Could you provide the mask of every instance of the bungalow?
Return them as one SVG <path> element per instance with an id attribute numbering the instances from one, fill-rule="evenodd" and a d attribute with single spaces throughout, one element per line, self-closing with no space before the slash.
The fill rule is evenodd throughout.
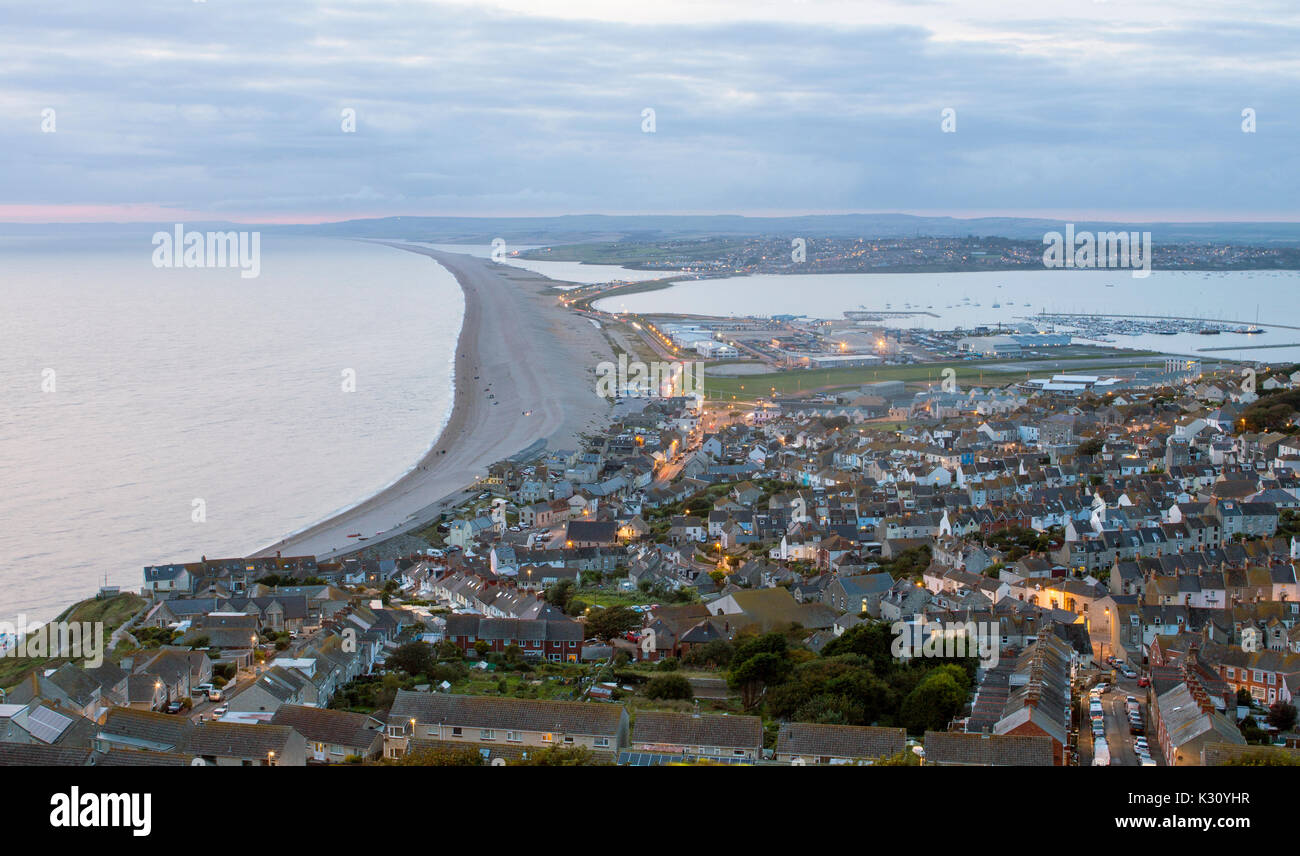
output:
<path id="1" fill-rule="evenodd" d="M 873 760 L 892 757 L 905 750 L 906 732 L 901 728 L 837 725 L 790 722 L 780 725 L 775 752 L 776 760 L 796 765 L 836 765 L 860 763 L 870 764 Z"/>
<path id="2" fill-rule="evenodd" d="M 326 763 L 341 763 L 354 757 L 361 760 L 377 759 L 383 752 L 383 721 L 364 714 L 321 708 L 286 704 L 280 706 L 272 718 L 270 724 L 291 727 L 305 738 L 309 762 Z"/>
<path id="3" fill-rule="evenodd" d="M 389 713 L 384 743 L 384 757 L 394 758 L 406 754 L 413 739 L 458 743 L 476 747 L 499 744 L 543 749 L 554 747 L 584 747 L 595 751 L 616 752 L 628 743 L 629 719 L 626 709 L 620 706 L 566 701 L 553 701 L 428 693 L 399 690 Z"/>
<path id="4" fill-rule="evenodd" d="M 631 749 L 635 751 L 750 759 L 757 759 L 762 755 L 763 733 L 761 718 L 757 716 L 725 715 L 696 715 L 683 713 L 640 711 L 631 738 Z"/>
<path id="5" fill-rule="evenodd" d="M 293 728 L 285 725 L 232 723 L 213 721 L 199 723 L 191 734 L 188 751 L 195 756 L 202 758 L 209 764 L 219 766 L 306 766 L 306 742 L 303 736 Z"/>

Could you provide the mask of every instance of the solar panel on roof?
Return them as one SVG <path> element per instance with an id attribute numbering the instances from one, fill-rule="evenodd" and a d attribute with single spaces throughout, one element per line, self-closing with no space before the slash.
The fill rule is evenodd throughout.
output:
<path id="1" fill-rule="evenodd" d="M 751 759 L 681 754 L 623 751 L 618 754 L 617 764 L 621 766 L 658 766 L 672 763 L 691 762 L 703 760 L 713 764 L 737 765 L 754 763 Z"/>
<path id="2" fill-rule="evenodd" d="M 71 725 L 73 719 L 43 707 L 39 707 L 28 716 L 28 731 L 36 738 L 44 743 L 51 744 Z"/>

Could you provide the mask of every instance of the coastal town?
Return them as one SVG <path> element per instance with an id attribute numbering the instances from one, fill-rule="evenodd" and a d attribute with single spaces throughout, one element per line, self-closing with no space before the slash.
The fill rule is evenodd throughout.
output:
<path id="1" fill-rule="evenodd" d="M 487 467 L 470 489 L 423 527 L 351 547 L 336 556 L 179 557 L 143 568 L 138 592 L 108 586 L 61 618 L 101 621 L 108 655 L 93 666 L 57 650 L 1 659 L 0 764 L 53 766 L 570 765 L 1218 766 L 1300 763 L 1295 693 L 1300 690 L 1300 434 L 1300 367 L 1222 364 L 1167 357 L 1145 366 L 1011 378 L 970 366 L 834 388 L 763 389 L 743 395 L 623 387 L 607 424 L 570 449 L 534 444 Z M 1013 337 L 854 332 L 813 324 L 794 337 L 759 328 L 748 346 L 790 376 L 812 376 L 811 342 L 857 334 L 871 358 L 835 368 L 911 370 L 962 351 L 990 358 Z M 713 359 L 740 355 L 714 347 L 745 336 L 672 319 L 622 319 L 622 333 L 669 357 L 685 348 Z M 1026 353 L 1070 346 L 1037 329 L 1020 331 Z"/>

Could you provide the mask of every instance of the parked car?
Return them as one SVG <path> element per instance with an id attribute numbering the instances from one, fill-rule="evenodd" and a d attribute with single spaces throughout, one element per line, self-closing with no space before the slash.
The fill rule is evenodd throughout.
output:
<path id="1" fill-rule="evenodd" d="M 213 686 L 211 683 L 203 683 L 191 688 L 191 696 L 205 696 L 212 690 Z"/>
<path id="2" fill-rule="evenodd" d="M 223 691 L 214 687 L 207 690 L 207 696 L 208 700 L 215 703 L 223 701 L 224 697 Z"/>
<path id="3" fill-rule="evenodd" d="M 212 714 L 214 719 L 218 719 L 222 717 L 227 713 L 229 709 L 228 705 L 223 705 L 220 706 L 213 710 Z"/>
<path id="4" fill-rule="evenodd" d="M 1150 687 L 1150 680 L 1147 676 L 1143 676 L 1138 679 L 1138 687 Z"/>
<path id="5" fill-rule="evenodd" d="M 183 709 L 183 705 L 179 702 L 171 702 L 166 706 L 165 711 L 168 714 L 179 714 Z"/>
<path id="6" fill-rule="evenodd" d="M 1130 679 L 1134 679 L 1138 677 L 1137 673 L 1133 670 L 1126 667 L 1122 669 L 1122 672 L 1126 678 Z"/>

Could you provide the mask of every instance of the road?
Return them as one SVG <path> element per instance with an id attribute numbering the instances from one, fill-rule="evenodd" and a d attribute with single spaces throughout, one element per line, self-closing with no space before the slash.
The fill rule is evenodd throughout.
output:
<path id="1" fill-rule="evenodd" d="M 211 720 L 213 716 L 213 711 L 220 706 L 229 704 L 230 700 L 252 684 L 256 678 L 255 672 L 245 669 L 240 669 L 236 674 L 235 679 L 223 688 L 223 699 L 219 702 L 208 701 L 206 696 L 193 698 L 193 706 L 188 714 L 191 721 L 197 722 L 202 717 Z"/>
<path id="2" fill-rule="evenodd" d="M 1150 719 L 1145 689 L 1138 686 L 1136 679 L 1128 679 L 1120 675 L 1118 680 L 1102 697 L 1103 712 L 1106 729 L 1106 738 L 1112 760 L 1111 766 L 1139 766 L 1134 744 L 1135 735 L 1129 734 L 1129 724 L 1126 706 L 1126 697 L 1131 695 L 1138 699 L 1145 725 L 1150 726 Z M 1160 766 L 1166 765 L 1153 736 L 1147 736 L 1152 759 Z"/>

